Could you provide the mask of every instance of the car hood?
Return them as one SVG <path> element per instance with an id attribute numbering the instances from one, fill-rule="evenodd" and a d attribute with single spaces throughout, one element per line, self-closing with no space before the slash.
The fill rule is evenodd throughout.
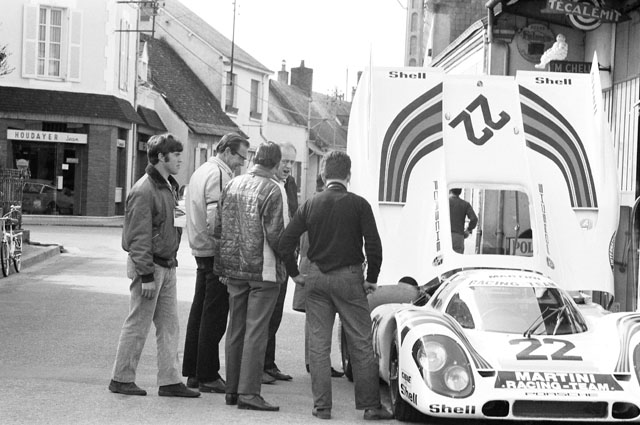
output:
<path id="1" fill-rule="evenodd" d="M 581 333 L 566 335 L 538 335 L 527 338 L 521 334 L 516 334 L 476 331 L 465 331 L 469 340 L 474 347 L 491 365 L 494 370 L 501 371 L 563 372 L 598 373 L 614 373 L 619 352 L 619 339 L 617 333 L 611 332 L 600 332 L 596 329 Z"/>

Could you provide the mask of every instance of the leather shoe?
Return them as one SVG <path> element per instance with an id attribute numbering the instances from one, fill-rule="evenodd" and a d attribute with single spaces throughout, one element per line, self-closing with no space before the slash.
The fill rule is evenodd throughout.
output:
<path id="1" fill-rule="evenodd" d="M 339 378 L 343 376 L 344 376 L 344 372 L 337 371 L 337 370 L 332 367 L 331 368 L 331 377 L 334 378 Z"/>
<path id="2" fill-rule="evenodd" d="M 209 382 L 199 382 L 199 388 L 200 392 L 213 393 L 225 393 L 226 384 L 222 378 L 217 378 L 219 379 Z"/>
<path id="3" fill-rule="evenodd" d="M 109 386 L 109 390 L 114 393 L 118 393 L 126 395 L 131 395 L 144 396 L 148 395 L 146 391 L 140 388 L 133 382 L 124 383 L 112 380 L 111 379 Z"/>
<path id="4" fill-rule="evenodd" d="M 379 408 L 373 409 L 365 409 L 364 416 L 364 420 L 384 420 L 393 419 L 394 417 L 393 413 L 381 405 Z"/>
<path id="5" fill-rule="evenodd" d="M 197 377 L 189 376 L 191 377 L 188 377 L 186 386 L 189 388 L 199 388 L 199 382 Z"/>
<path id="6" fill-rule="evenodd" d="M 263 372 L 265 372 L 277 380 L 281 380 L 286 381 L 292 380 L 292 376 L 282 373 L 277 367 L 275 368 L 268 369 Z"/>
<path id="7" fill-rule="evenodd" d="M 227 393 L 225 396 L 225 401 L 226 405 L 237 405 L 238 403 L 238 394 L 234 393 Z"/>
<path id="8" fill-rule="evenodd" d="M 331 409 L 327 408 L 320 408 L 314 407 L 312 411 L 312 415 L 319 418 L 320 419 L 331 419 Z"/>
<path id="9" fill-rule="evenodd" d="M 246 410 L 271 411 L 279 411 L 279 406 L 272 405 L 266 401 L 259 395 L 239 395 L 238 400 L 238 408 Z"/>
<path id="10" fill-rule="evenodd" d="M 159 386 L 158 396 L 176 397 L 181 397 L 194 398 L 200 396 L 200 392 L 188 388 L 182 383 L 177 384 Z"/>
<path id="11" fill-rule="evenodd" d="M 274 384 L 276 380 L 276 379 L 269 374 L 265 372 L 263 372 L 262 377 L 262 381 L 261 379 L 262 384 Z"/>

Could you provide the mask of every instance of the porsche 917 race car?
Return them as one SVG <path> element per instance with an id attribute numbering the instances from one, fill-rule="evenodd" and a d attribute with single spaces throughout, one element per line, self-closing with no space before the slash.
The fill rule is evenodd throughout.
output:
<path id="1" fill-rule="evenodd" d="M 532 420 L 640 421 L 640 314 L 607 312 L 615 298 L 613 259 L 620 204 L 614 147 L 606 121 L 596 57 L 590 74 L 563 74 L 561 84 L 544 72 L 519 72 L 514 76 L 454 75 L 427 68 L 373 68 L 363 72 L 352 106 L 347 150 L 353 162 L 350 189 L 370 202 L 378 226 L 383 248 L 383 261 L 378 279 L 382 287 L 408 276 L 423 284 L 423 292 L 431 298 L 423 305 L 388 300 L 372 310 L 372 344 L 379 361 L 380 377 L 389 384 L 395 417 L 406 420 L 430 417 Z M 477 229 L 452 224 L 450 193 L 458 192 L 478 214 Z M 343 337 L 344 372 L 350 374 L 348 339 Z M 460 236 L 464 227 L 464 248 L 454 244 L 453 232 Z"/>
<path id="2" fill-rule="evenodd" d="M 540 273 L 494 269 L 474 269 L 456 272 L 444 280 L 425 306 L 393 303 L 378 306 L 371 312 L 374 351 L 379 360 L 379 376 L 389 384 L 392 406 L 397 419 L 417 421 L 427 415 L 434 417 L 464 418 L 592 421 L 640 419 L 640 315 L 627 313 L 609 314 L 598 305 L 581 298 L 579 304 L 566 292 Z"/>

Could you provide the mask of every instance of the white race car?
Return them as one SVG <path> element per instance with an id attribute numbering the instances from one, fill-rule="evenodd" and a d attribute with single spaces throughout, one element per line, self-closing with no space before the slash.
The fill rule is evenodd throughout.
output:
<path id="1" fill-rule="evenodd" d="M 578 303 L 567 293 L 541 274 L 523 271 L 492 269 L 460 270 L 443 281 L 426 305 L 400 304 L 382 304 L 372 311 L 374 351 L 379 359 L 380 377 L 389 384 L 392 406 L 397 420 L 421 421 L 423 416 L 457 418 L 588 421 L 596 422 L 640 420 L 640 314 L 609 312 L 581 297 Z M 345 370 L 351 371 L 347 354 Z"/>

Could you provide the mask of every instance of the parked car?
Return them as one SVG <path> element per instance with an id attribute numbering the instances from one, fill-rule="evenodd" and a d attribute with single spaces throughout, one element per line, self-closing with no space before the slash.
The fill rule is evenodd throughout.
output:
<path id="1" fill-rule="evenodd" d="M 58 190 L 53 186 L 48 184 L 33 182 L 25 182 L 23 186 L 23 194 L 22 209 L 23 213 L 32 214 L 73 214 L 74 200 L 73 193 L 67 189 Z"/>

